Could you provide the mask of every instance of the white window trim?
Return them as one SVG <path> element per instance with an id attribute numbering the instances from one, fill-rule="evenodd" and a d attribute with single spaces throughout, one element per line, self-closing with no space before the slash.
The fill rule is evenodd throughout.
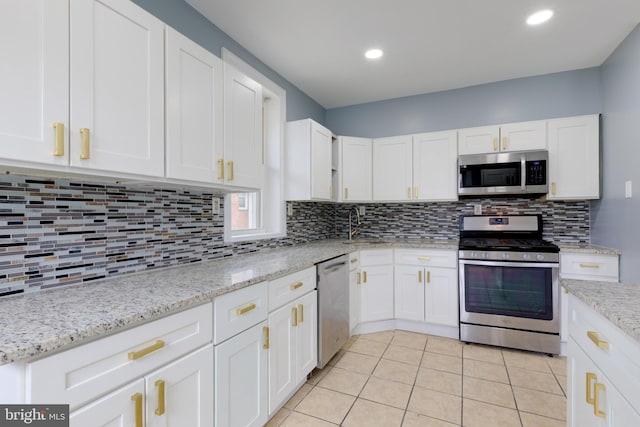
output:
<path id="1" fill-rule="evenodd" d="M 266 158 L 271 154 L 273 161 L 280 166 L 280 177 L 278 184 L 270 189 L 270 194 L 266 197 L 262 194 L 262 206 L 260 222 L 261 229 L 231 231 L 231 215 L 230 196 L 225 197 L 224 241 L 228 243 L 286 237 L 286 206 L 284 198 L 283 177 L 282 169 L 284 165 L 284 146 L 286 115 L 286 91 L 275 83 L 259 72 L 243 60 L 225 48 L 222 48 L 222 59 L 263 86 L 269 92 L 279 98 L 280 108 L 280 140 L 277 154 L 273 153 L 265 153 Z M 269 172 L 269 167 L 264 167 L 265 175 Z"/>

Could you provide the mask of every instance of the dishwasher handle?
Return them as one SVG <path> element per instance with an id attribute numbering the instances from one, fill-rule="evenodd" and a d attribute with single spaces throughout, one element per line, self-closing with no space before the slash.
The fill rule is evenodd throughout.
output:
<path id="1" fill-rule="evenodd" d="M 345 266 L 347 266 L 347 261 L 339 261 L 330 263 L 322 264 L 321 265 L 322 271 L 325 272 L 333 271 Z"/>

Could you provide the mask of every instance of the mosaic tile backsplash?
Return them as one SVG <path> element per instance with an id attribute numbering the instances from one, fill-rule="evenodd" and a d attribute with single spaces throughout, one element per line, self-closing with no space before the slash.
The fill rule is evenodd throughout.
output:
<path id="1" fill-rule="evenodd" d="M 51 180 L 7 175 L 0 178 L 0 296 L 21 292 L 31 292 L 58 286 L 87 282 L 117 275 L 225 257 L 277 247 L 336 237 L 347 237 L 349 205 L 297 202 L 293 203 L 293 215 L 287 218 L 287 234 L 286 238 L 227 244 L 223 242 L 223 216 L 211 214 L 211 198 L 224 195 L 196 191 L 143 188 L 57 179 Z M 448 203 L 396 204 L 366 204 L 360 237 L 430 238 L 456 239 L 458 235 L 458 219 L 461 214 L 472 214 L 474 203 L 482 203 L 484 213 L 543 213 L 545 238 L 559 242 L 589 243 L 590 223 L 588 202 L 550 202 L 533 199 L 504 199 L 471 199 Z"/>

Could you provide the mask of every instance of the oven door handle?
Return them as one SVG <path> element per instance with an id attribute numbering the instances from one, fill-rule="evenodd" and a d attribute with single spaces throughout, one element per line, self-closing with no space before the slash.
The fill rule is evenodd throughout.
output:
<path id="1" fill-rule="evenodd" d="M 460 267 L 467 265 L 494 266 L 492 267 L 525 267 L 548 268 L 558 268 L 560 263 L 550 263 L 526 262 L 515 262 L 493 261 L 469 260 L 459 260 Z"/>

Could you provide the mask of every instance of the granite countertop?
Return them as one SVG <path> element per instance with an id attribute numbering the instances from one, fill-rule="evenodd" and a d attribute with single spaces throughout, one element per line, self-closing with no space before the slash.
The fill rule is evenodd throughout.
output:
<path id="1" fill-rule="evenodd" d="M 343 240 L 326 240 L 293 246 L 262 250 L 255 253 L 175 267 L 148 271 L 57 289 L 7 297 L 0 300 L 0 365 L 33 358 L 83 342 L 98 338 L 191 307 L 212 301 L 215 297 L 247 286 L 286 275 L 304 269 L 324 260 L 355 251 L 370 248 L 418 248 L 457 249 L 458 241 L 452 240 L 409 239 L 404 240 L 382 239 L 358 239 L 346 245 Z"/>
<path id="2" fill-rule="evenodd" d="M 566 279 L 561 279 L 561 285 L 574 295 L 579 299 L 584 302 L 636 341 L 640 342 L 640 310 L 638 310 L 640 303 L 640 285 L 634 284 Z"/>
<path id="3" fill-rule="evenodd" d="M 559 243 L 557 244 L 560 248 L 561 252 L 568 253 L 600 254 L 607 255 L 621 255 L 621 251 L 617 249 L 602 247 L 602 246 L 587 244 L 579 244 Z"/>

